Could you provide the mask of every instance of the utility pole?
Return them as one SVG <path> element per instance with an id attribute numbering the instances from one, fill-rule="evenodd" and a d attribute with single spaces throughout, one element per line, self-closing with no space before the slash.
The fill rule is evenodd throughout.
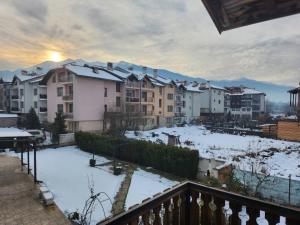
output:
<path id="1" fill-rule="evenodd" d="M 289 206 L 291 202 L 291 174 L 289 174 L 289 187 L 288 198 Z"/>

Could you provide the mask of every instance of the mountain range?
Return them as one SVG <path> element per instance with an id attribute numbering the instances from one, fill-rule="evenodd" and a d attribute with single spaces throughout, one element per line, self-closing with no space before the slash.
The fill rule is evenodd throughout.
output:
<path id="1" fill-rule="evenodd" d="M 234 80 L 211 80 L 210 82 L 215 85 L 223 87 L 236 86 L 242 85 L 250 88 L 254 88 L 257 90 L 265 92 L 269 101 L 276 102 L 289 102 L 289 96 L 287 92 L 288 90 L 294 87 L 289 86 L 274 84 L 269 82 L 265 82 L 254 80 L 248 79 L 244 77 Z M 80 59 L 74 60 L 68 59 L 61 62 L 46 61 L 28 68 L 25 68 L 28 72 L 47 73 L 49 70 L 61 65 L 75 61 L 78 64 L 83 64 L 87 63 L 91 65 L 105 66 L 106 64 L 102 62 L 88 62 L 84 60 Z M 194 77 L 179 73 L 174 72 L 164 69 L 157 69 L 157 73 L 161 76 L 169 79 L 178 80 L 182 80 L 202 82 L 206 82 L 207 80 L 203 78 L 199 77 Z M 144 66 L 137 65 L 129 62 L 121 61 L 120 62 L 114 63 L 114 65 L 124 69 L 129 69 L 133 71 L 140 72 L 144 72 Z M 0 71 L 0 77 L 5 81 L 12 80 L 13 75 L 18 73 L 23 69 L 19 69 L 12 71 L 4 70 L 6 71 Z M 147 66 L 147 73 L 153 73 L 153 68 Z"/>

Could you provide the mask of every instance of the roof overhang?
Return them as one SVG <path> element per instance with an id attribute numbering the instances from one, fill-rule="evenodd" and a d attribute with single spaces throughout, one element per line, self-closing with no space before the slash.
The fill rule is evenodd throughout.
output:
<path id="1" fill-rule="evenodd" d="M 292 15 L 300 13 L 300 0 L 202 0 L 206 8 L 218 30 L 220 34 L 224 31 L 241 27 L 274 19 Z"/>
<path id="2" fill-rule="evenodd" d="M 289 90 L 288 93 L 295 94 L 296 94 L 300 93 L 300 88 L 294 88 L 296 89 Z"/>

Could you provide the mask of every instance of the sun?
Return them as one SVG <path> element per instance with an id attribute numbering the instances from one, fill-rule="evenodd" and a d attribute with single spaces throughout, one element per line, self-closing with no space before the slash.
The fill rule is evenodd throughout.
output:
<path id="1" fill-rule="evenodd" d="M 62 56 L 60 52 L 54 51 L 50 51 L 49 54 L 49 58 L 51 61 L 58 62 L 62 60 Z"/>

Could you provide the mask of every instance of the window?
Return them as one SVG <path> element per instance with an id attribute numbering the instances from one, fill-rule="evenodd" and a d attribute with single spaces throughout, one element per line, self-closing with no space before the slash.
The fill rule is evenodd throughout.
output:
<path id="1" fill-rule="evenodd" d="M 159 99 L 159 108 L 163 107 L 162 106 L 162 99 Z"/>
<path id="2" fill-rule="evenodd" d="M 107 88 L 105 88 L 104 91 L 104 97 L 107 97 Z"/>
<path id="3" fill-rule="evenodd" d="M 68 104 L 69 108 L 68 106 L 68 111 L 69 113 L 73 113 L 73 103 Z"/>
<path id="4" fill-rule="evenodd" d="M 166 120 L 167 123 L 170 124 L 172 123 L 172 118 L 171 117 L 167 117 Z"/>
<path id="5" fill-rule="evenodd" d="M 37 88 L 35 88 L 34 91 L 34 96 L 38 95 L 37 94 Z"/>
<path id="6" fill-rule="evenodd" d="M 37 101 L 34 101 L 34 108 L 37 108 Z"/>
<path id="7" fill-rule="evenodd" d="M 186 102 L 185 101 L 181 102 L 183 103 L 183 108 L 187 107 L 186 106 Z"/>
<path id="8" fill-rule="evenodd" d="M 170 92 L 167 96 L 167 97 L 169 100 L 173 100 L 173 94 L 170 94 Z"/>
<path id="9" fill-rule="evenodd" d="M 106 113 L 107 111 L 107 105 L 105 103 L 104 107 Z"/>
<path id="10" fill-rule="evenodd" d="M 56 75 L 53 75 L 52 80 L 53 83 L 57 82 L 56 81 Z"/>
<path id="11" fill-rule="evenodd" d="M 63 113 L 63 104 L 58 104 L 57 107 L 57 112 L 62 113 Z"/>
<path id="12" fill-rule="evenodd" d="M 116 99 L 116 106 L 119 107 L 121 106 L 121 97 L 117 96 Z"/>
<path id="13" fill-rule="evenodd" d="M 20 95 L 23 96 L 24 94 L 24 89 L 20 89 Z"/>
<path id="14" fill-rule="evenodd" d="M 218 100 L 218 103 L 221 104 L 221 100 Z"/>
<path id="15" fill-rule="evenodd" d="M 116 83 L 116 92 L 121 92 L 121 84 L 120 83 Z"/>
<path id="16" fill-rule="evenodd" d="M 63 96 L 63 87 L 58 87 L 57 90 L 57 96 Z"/>
<path id="17" fill-rule="evenodd" d="M 24 102 L 22 100 L 20 103 L 21 108 L 24 108 Z"/>
<path id="18" fill-rule="evenodd" d="M 173 106 L 172 105 L 168 105 L 168 112 L 173 112 Z"/>
<path id="19" fill-rule="evenodd" d="M 159 94 L 162 95 L 162 87 L 159 87 Z"/>

